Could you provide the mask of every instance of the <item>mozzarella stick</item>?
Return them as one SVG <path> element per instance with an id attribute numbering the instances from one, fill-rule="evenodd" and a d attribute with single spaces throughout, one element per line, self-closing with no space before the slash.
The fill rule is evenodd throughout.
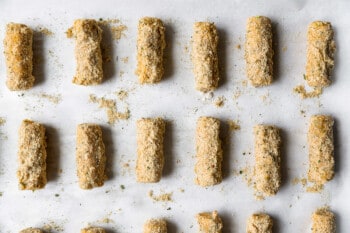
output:
<path id="1" fill-rule="evenodd" d="M 137 121 L 137 153 L 136 170 L 137 182 L 146 183 L 152 183 L 159 182 L 161 178 L 164 164 L 164 159 L 163 144 L 165 129 L 165 121 L 160 118 L 143 118 Z"/>
<path id="2" fill-rule="evenodd" d="M 47 156 L 46 149 L 46 144 L 45 127 L 39 123 L 29 120 L 23 120 L 19 130 L 19 144 L 18 159 L 19 167 L 18 165 L 17 175 L 19 183 L 19 189 L 24 190 L 34 190 L 44 188 L 47 182 L 46 171 L 46 160 Z"/>
<path id="3" fill-rule="evenodd" d="M 281 148 L 281 142 L 280 131 L 277 127 L 273 126 L 265 125 L 257 125 L 254 127 L 255 143 L 255 165 L 254 169 L 255 187 L 256 191 L 264 196 L 271 196 L 276 194 L 279 189 L 281 181 L 281 175 L 280 166 L 281 156 L 280 152 Z"/>
<path id="4" fill-rule="evenodd" d="M 144 226 L 143 233 L 167 233 L 167 225 L 165 220 L 161 219 L 151 219 L 147 221 Z"/>
<path id="5" fill-rule="evenodd" d="M 307 56 L 306 71 L 305 78 L 309 86 L 313 87 L 317 87 L 321 88 L 329 86 L 331 83 L 331 73 L 334 67 L 334 56 L 336 48 L 335 42 L 333 37 L 334 33 L 330 22 L 315 21 L 310 24 L 308 28 L 308 32 L 307 39 L 308 39 Z"/>
<path id="6" fill-rule="evenodd" d="M 18 233 L 42 233 L 44 232 L 40 229 L 36 228 L 27 228 L 22 230 Z"/>
<path id="7" fill-rule="evenodd" d="M 7 74 L 7 79 L 6 84 L 8 88 L 12 91 L 25 90 L 33 87 L 35 79 L 32 74 L 33 68 L 33 51 L 32 47 L 33 41 L 33 32 L 30 28 L 23 24 L 9 23 L 6 28 L 6 34 L 4 40 L 4 52 L 6 60 Z"/>
<path id="8" fill-rule="evenodd" d="M 321 115 L 315 115 L 311 117 L 310 122 L 308 133 L 309 159 L 308 181 L 321 185 L 332 179 L 334 175 L 334 155 L 333 132 L 333 127 L 334 121 L 331 116 Z"/>
<path id="9" fill-rule="evenodd" d="M 206 22 L 196 22 L 194 25 L 194 31 L 192 45 L 192 59 L 194 70 L 195 81 L 196 85 L 196 89 L 202 92 L 207 92 L 212 91 L 216 89 L 218 85 L 219 79 L 218 56 L 217 52 L 218 40 L 218 35 L 217 30 L 214 23 Z"/>
<path id="10" fill-rule="evenodd" d="M 217 212 L 218 211 L 214 211 L 212 212 L 205 212 L 197 214 L 197 221 L 199 226 L 200 232 L 201 233 L 221 233 L 222 231 L 223 225 L 222 221 Z"/>
<path id="11" fill-rule="evenodd" d="M 248 220 L 246 232 L 249 233 L 272 233 L 273 227 L 273 220 L 269 215 L 265 214 L 253 214 Z"/>
<path id="12" fill-rule="evenodd" d="M 96 21 L 92 19 L 79 19 L 75 21 L 72 29 L 72 33 L 76 41 L 75 51 L 76 65 L 76 73 L 73 79 L 73 84 L 84 85 L 96 85 L 101 83 L 103 79 L 103 74 L 102 59 L 101 48 L 100 44 L 102 39 L 102 30 Z"/>
<path id="13" fill-rule="evenodd" d="M 245 49 L 246 71 L 247 76 L 253 86 L 256 87 L 266 86 L 271 84 L 273 80 L 273 56 L 274 54 L 272 42 L 273 40 L 273 36 L 271 22 L 269 18 L 262 16 L 257 16 L 248 18 L 246 33 Z"/>
<path id="14" fill-rule="evenodd" d="M 76 160 L 77 166 L 77 173 L 79 180 L 79 184 L 80 188 L 85 189 L 91 189 L 97 187 L 103 186 L 104 182 L 107 178 L 105 171 L 106 162 L 105 147 L 102 137 L 102 131 L 100 126 L 94 124 L 84 123 L 78 125 L 77 130 Z"/>
<path id="15" fill-rule="evenodd" d="M 140 19 L 138 26 L 137 51 L 137 66 L 136 73 L 138 76 L 139 83 L 144 84 L 151 83 L 155 83 L 160 82 L 162 78 L 164 73 L 163 60 L 163 55 L 165 46 L 166 48 L 165 35 L 165 28 L 162 21 L 157 18 L 145 17 Z"/>
<path id="16" fill-rule="evenodd" d="M 336 231 L 336 227 L 335 216 L 329 209 L 325 208 L 320 208 L 313 213 L 312 218 L 312 233 L 335 233 Z"/>
<path id="17" fill-rule="evenodd" d="M 107 232 L 102 228 L 98 227 L 87 227 L 89 228 L 85 228 L 81 230 L 81 233 L 103 233 Z"/>
<path id="18" fill-rule="evenodd" d="M 222 179 L 222 169 L 221 171 L 223 157 L 222 144 L 219 136 L 220 126 L 220 120 L 210 117 L 200 117 L 197 122 L 196 137 L 196 159 L 197 161 L 195 167 L 196 178 L 195 181 L 198 185 L 205 187 L 210 186 L 221 183 Z"/>

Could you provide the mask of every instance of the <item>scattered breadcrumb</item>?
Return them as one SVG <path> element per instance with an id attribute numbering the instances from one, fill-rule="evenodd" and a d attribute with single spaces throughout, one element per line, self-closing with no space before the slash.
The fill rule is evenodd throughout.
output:
<path id="1" fill-rule="evenodd" d="M 189 52 L 189 48 L 186 44 L 184 47 L 184 52 L 188 54 Z"/>
<path id="2" fill-rule="evenodd" d="M 153 190 L 150 190 L 148 194 L 149 197 L 155 201 L 160 202 L 165 202 L 172 201 L 172 196 L 173 192 L 167 193 L 163 193 L 156 196 L 154 195 Z"/>
<path id="3" fill-rule="evenodd" d="M 242 80 L 242 83 L 241 83 L 243 87 L 247 87 L 248 82 L 246 81 L 248 80 Z"/>
<path id="4" fill-rule="evenodd" d="M 55 104 L 57 104 L 61 102 L 62 98 L 61 94 L 55 95 L 51 95 L 46 93 L 43 93 L 39 94 L 39 97 L 46 99 Z"/>
<path id="5" fill-rule="evenodd" d="M 108 123 L 112 125 L 116 123 L 117 121 L 122 120 L 126 120 L 130 118 L 130 112 L 127 106 L 126 109 L 124 112 L 118 112 L 117 109 L 116 100 L 111 99 L 107 99 L 103 97 L 99 98 L 92 94 L 90 94 L 90 102 L 94 103 L 98 103 L 100 108 L 104 108 L 106 111 L 108 119 Z"/>
<path id="6" fill-rule="evenodd" d="M 122 24 L 117 26 L 112 26 L 111 29 L 113 36 L 114 39 L 117 40 L 121 39 L 122 36 L 126 36 L 125 35 L 124 31 L 127 30 L 127 26 L 126 26 Z"/>
<path id="7" fill-rule="evenodd" d="M 69 28 L 68 28 L 66 32 L 65 31 L 67 38 L 73 38 L 73 28 L 71 27 Z"/>
<path id="8" fill-rule="evenodd" d="M 228 120 L 229 130 L 232 131 L 240 130 L 241 128 L 238 121 L 230 120 Z"/>
<path id="9" fill-rule="evenodd" d="M 316 193 L 320 193 L 322 190 L 323 192 L 324 186 L 323 184 L 313 184 L 312 186 L 308 186 L 306 189 L 307 192 Z"/>
<path id="10" fill-rule="evenodd" d="M 300 184 L 298 183 L 302 184 L 303 187 L 305 187 L 307 183 L 307 179 L 305 178 L 300 178 L 296 177 L 292 180 L 292 184 L 295 185 Z"/>
<path id="11" fill-rule="evenodd" d="M 128 92 L 124 90 L 119 90 L 121 91 L 117 91 L 115 94 L 117 95 L 118 99 L 122 101 L 126 99 L 127 96 L 128 98 Z"/>
<path id="12" fill-rule="evenodd" d="M 129 57 L 124 57 L 122 58 L 121 59 L 123 63 L 128 63 L 129 59 Z"/>
<path id="13" fill-rule="evenodd" d="M 111 223 L 115 223 L 114 220 L 111 219 L 107 217 L 104 218 L 100 220 L 95 221 L 98 223 L 104 223 L 108 224 Z"/>
<path id="14" fill-rule="evenodd" d="M 38 31 L 43 34 L 47 36 L 52 36 L 54 33 L 47 28 L 43 27 L 39 27 L 38 29 L 40 29 Z"/>
<path id="15" fill-rule="evenodd" d="M 313 98 L 318 97 L 322 94 L 323 90 L 322 88 L 317 87 L 312 90 L 314 91 L 307 92 L 304 86 L 300 85 L 298 85 L 292 90 L 296 93 L 300 95 L 302 99 L 309 98 Z"/>
<path id="16" fill-rule="evenodd" d="M 125 72 L 124 71 L 120 71 L 119 74 L 120 77 L 124 77 L 123 76 Z"/>
<path id="17" fill-rule="evenodd" d="M 49 232 L 55 231 L 60 232 L 64 232 L 64 228 L 53 221 L 50 221 L 43 226 L 43 230 Z"/>
<path id="18" fill-rule="evenodd" d="M 99 22 L 102 26 L 105 26 L 110 27 L 111 32 L 114 40 L 117 40 L 121 39 L 122 36 L 126 36 L 124 32 L 126 29 L 127 31 L 127 26 L 121 23 L 122 22 L 118 19 L 104 19 L 106 20 L 100 19 Z"/>
<path id="19" fill-rule="evenodd" d="M 215 106 L 218 107 L 223 107 L 224 105 L 224 101 L 226 100 L 224 96 L 222 96 L 218 97 L 215 101 Z"/>
<path id="20" fill-rule="evenodd" d="M 239 44 L 237 44 L 236 47 L 237 49 L 241 49 L 241 45 Z"/>
<path id="21" fill-rule="evenodd" d="M 0 126 L 4 125 L 6 123 L 6 119 L 1 117 L 0 118 Z"/>
<path id="22" fill-rule="evenodd" d="M 284 46 L 282 49 L 283 52 L 286 52 L 287 50 L 287 46 Z"/>
<path id="23" fill-rule="evenodd" d="M 271 102 L 270 93 L 268 92 L 264 95 L 260 96 L 262 100 L 265 104 L 270 104 Z"/>
<path id="24" fill-rule="evenodd" d="M 235 100 L 236 100 L 242 95 L 242 91 L 238 88 L 234 91 L 233 98 Z"/>

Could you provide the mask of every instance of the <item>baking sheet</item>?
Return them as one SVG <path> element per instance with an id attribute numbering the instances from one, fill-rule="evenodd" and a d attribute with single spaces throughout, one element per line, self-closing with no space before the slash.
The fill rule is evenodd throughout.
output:
<path id="1" fill-rule="evenodd" d="M 320 0 L 308 1 L 273 1 L 237 0 L 169 1 L 162 0 L 134 1 L 67 1 L 4 1 L 0 3 L 0 39 L 4 38 L 5 24 L 12 21 L 24 23 L 35 29 L 46 28 L 52 31 L 52 35 L 35 35 L 35 54 L 38 59 L 34 74 L 38 81 L 33 89 L 23 92 L 10 92 L 5 85 L 5 68 L 4 57 L 0 55 L 0 110 L 0 116 L 7 121 L 0 128 L 0 232 L 17 232 L 26 227 L 44 227 L 51 232 L 77 232 L 88 224 L 105 227 L 112 232 L 141 232 L 144 222 L 151 217 L 165 217 L 169 222 L 169 232 L 198 232 L 195 216 L 198 212 L 218 210 L 223 219 L 225 232 L 244 232 L 247 218 L 254 212 L 265 211 L 275 218 L 275 232 L 310 232 L 310 215 L 316 208 L 327 205 L 336 213 L 338 232 L 346 232 L 350 227 L 350 187 L 347 183 L 350 176 L 350 164 L 348 143 L 350 123 L 350 113 L 347 102 L 349 98 L 350 46 L 348 39 L 350 35 L 349 2 Z M 116 19 L 128 27 L 119 41 L 111 41 L 112 60 L 107 66 L 107 80 L 101 85 L 93 87 L 81 87 L 71 83 L 75 70 L 74 41 L 66 38 L 65 32 L 77 18 Z M 252 127 L 259 123 L 275 124 L 283 129 L 283 185 L 277 196 L 261 201 L 255 201 L 252 188 L 247 186 L 244 175 L 238 175 L 239 171 L 253 164 L 253 140 Z M 333 83 L 320 98 L 301 100 L 292 90 L 296 85 L 305 84 L 303 78 L 306 53 L 306 26 L 313 20 L 327 20 L 333 24 L 337 46 L 336 63 Z M 307 165 L 306 135 L 309 116 L 319 113 L 331 114 L 335 117 L 336 175 L 321 193 L 307 193 L 301 184 L 293 184 L 293 179 L 306 177 Z M 275 34 L 275 64 L 276 80 L 271 87 L 255 89 L 245 83 L 243 48 L 246 18 L 255 15 L 265 15 L 273 19 Z M 47 127 L 49 144 L 48 151 L 48 183 L 45 189 L 36 192 L 18 190 L 16 175 L 17 132 L 21 122 L 25 117 L 44 123 Z M 195 146 L 194 141 L 196 119 L 204 114 L 220 118 L 224 125 L 225 148 L 224 169 L 225 178 L 222 184 L 205 189 L 194 185 Z M 93 122 L 103 125 L 109 163 L 110 178 L 103 187 L 87 191 L 79 189 L 75 170 L 75 133 L 76 125 L 83 122 Z M 216 23 L 220 38 L 219 62 L 221 67 L 221 81 L 219 89 L 212 95 L 204 95 L 194 90 L 194 83 L 189 53 L 193 22 L 207 19 Z M 169 121 L 166 133 L 166 163 L 162 180 L 157 184 L 137 184 L 134 173 L 136 153 L 135 121 L 139 118 L 161 116 Z M 136 36 L 138 19 L 144 16 L 155 16 L 164 20 L 167 32 L 166 65 L 166 76 L 160 84 L 140 86 L 134 73 L 136 65 Z M 130 110 L 131 116 L 128 120 L 121 120 L 114 125 L 109 125 L 105 111 L 89 101 L 90 94 L 116 100 L 118 111 Z M 160 202 L 152 200 L 148 194 L 151 189 L 155 195 L 172 192 L 172 202 Z M 227 133 L 227 120 L 239 121 L 241 130 Z M 115 93 L 121 90 L 128 91 L 126 100 L 119 100 Z M 224 106 L 219 108 L 213 102 L 222 95 L 225 99 Z"/>

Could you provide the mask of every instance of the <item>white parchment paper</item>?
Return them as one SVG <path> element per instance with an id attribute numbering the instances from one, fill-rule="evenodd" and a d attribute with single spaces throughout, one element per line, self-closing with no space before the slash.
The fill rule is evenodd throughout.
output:
<path id="1" fill-rule="evenodd" d="M 17 232 L 26 227 L 47 227 L 52 232 L 79 232 L 81 228 L 89 225 L 104 226 L 112 232 L 139 233 L 145 221 L 152 217 L 165 217 L 169 222 L 169 232 L 198 232 L 195 216 L 198 212 L 218 210 L 223 219 L 225 232 L 245 232 L 246 220 L 254 212 L 265 211 L 275 218 L 275 232 L 287 233 L 300 232 L 310 232 L 311 214 L 316 208 L 327 205 L 336 213 L 338 232 L 347 232 L 350 227 L 350 175 L 349 144 L 350 114 L 349 107 L 350 93 L 349 89 L 350 31 L 349 1 L 307 0 L 260 0 L 184 1 L 158 0 L 140 1 L 84 0 L 38 1 L 2 0 L 0 4 L 0 41 L 4 38 L 5 25 L 10 21 L 24 23 L 35 29 L 45 27 L 54 33 L 50 36 L 43 35 L 35 37 L 35 55 L 40 58 L 34 72 L 38 81 L 33 89 L 23 92 L 10 92 L 5 85 L 6 75 L 4 57 L 0 55 L 0 115 L 7 121 L 0 128 L 0 232 Z M 65 32 L 77 18 L 118 19 L 128 27 L 119 41 L 110 41 L 112 58 L 106 69 L 108 76 L 104 84 L 94 87 L 81 87 L 71 83 L 75 70 L 74 41 L 66 38 Z M 275 124 L 283 130 L 283 185 L 277 196 L 261 201 L 255 201 L 252 188 L 248 186 L 239 171 L 253 164 L 253 140 L 252 127 L 259 123 Z M 332 21 L 337 45 L 336 64 L 333 83 L 320 98 L 301 100 L 292 90 L 296 85 L 305 84 L 303 78 L 306 55 L 306 37 L 307 25 L 314 20 Z M 220 118 L 227 130 L 227 120 L 239 121 L 241 129 L 232 133 L 222 132 L 225 138 L 224 181 L 219 185 L 205 189 L 194 185 L 195 144 L 194 140 L 196 119 L 203 114 Z M 307 193 L 301 184 L 293 184 L 293 179 L 306 177 L 308 161 L 306 133 L 310 116 L 319 113 L 331 114 L 335 117 L 336 175 L 320 194 Z M 275 34 L 275 67 L 276 79 L 272 86 L 257 89 L 245 84 L 244 59 L 244 41 L 246 18 L 255 15 L 264 15 L 273 19 Z M 16 175 L 18 127 L 26 117 L 46 124 L 48 133 L 48 183 L 45 189 L 36 192 L 18 190 Z M 109 179 L 103 187 L 87 191 L 79 189 L 75 170 L 75 133 L 76 125 L 85 122 L 93 122 L 103 125 L 108 157 Z M 193 22 L 207 20 L 215 22 L 219 30 L 220 42 L 219 60 L 222 80 L 219 88 L 211 97 L 195 91 L 189 53 Z M 157 85 L 139 86 L 134 72 L 136 65 L 136 40 L 138 19 L 144 16 L 155 16 L 164 20 L 167 32 L 166 65 L 166 78 Z M 165 145 L 166 161 L 164 176 L 159 184 L 138 184 L 135 180 L 136 139 L 135 122 L 138 118 L 161 116 L 168 120 Z M 122 120 L 113 125 L 108 125 L 105 111 L 89 101 L 89 94 L 116 100 L 118 111 L 130 110 L 132 116 L 127 120 Z M 155 202 L 147 195 L 151 189 L 155 195 L 173 192 L 171 202 Z M 119 100 L 114 93 L 121 90 L 128 91 L 126 100 Z M 222 95 L 225 99 L 223 107 L 217 108 L 213 102 Z M 43 94 L 59 97 L 58 104 L 43 96 Z M 4 48 L 0 42 L 0 52 Z"/>

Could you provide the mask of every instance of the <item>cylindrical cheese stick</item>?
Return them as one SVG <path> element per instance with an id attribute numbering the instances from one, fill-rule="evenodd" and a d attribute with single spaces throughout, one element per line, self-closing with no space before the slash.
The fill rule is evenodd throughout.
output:
<path id="1" fill-rule="evenodd" d="M 76 73 L 73 79 L 73 83 L 80 85 L 96 85 L 101 83 L 103 79 L 103 74 L 102 59 L 101 48 L 100 44 L 102 39 L 102 30 L 96 21 L 92 19 L 79 19 L 75 20 L 72 31 L 73 35 L 76 40 L 75 52 L 76 62 Z"/>
<path id="2" fill-rule="evenodd" d="M 102 228 L 98 227 L 87 227 L 89 228 L 85 228 L 81 230 L 81 233 L 103 233 L 107 232 Z"/>
<path id="3" fill-rule="evenodd" d="M 44 232 L 40 229 L 36 228 L 27 228 L 25 229 L 20 231 L 19 233 L 42 233 Z"/>
<path id="4" fill-rule="evenodd" d="M 330 85 L 331 81 L 330 76 L 334 66 L 334 56 L 336 48 L 335 42 L 333 38 L 334 33 L 330 22 L 315 21 L 310 24 L 308 28 L 308 41 L 307 56 L 306 71 L 305 78 L 309 86 L 314 87 L 325 87 Z"/>
<path id="5" fill-rule="evenodd" d="M 312 233 L 335 233 L 336 231 L 336 227 L 335 216 L 329 209 L 325 208 L 320 208 L 313 213 L 312 218 Z"/>
<path id="6" fill-rule="evenodd" d="M 206 187 L 207 186 L 211 186 L 220 183 L 222 180 L 222 169 L 221 171 L 223 157 L 223 153 L 221 145 L 221 141 L 219 136 L 220 126 L 220 120 L 210 117 L 200 117 L 197 122 L 196 137 L 196 159 L 197 161 L 195 167 L 196 178 L 195 180 L 198 185 Z"/>
<path id="7" fill-rule="evenodd" d="M 208 212 L 205 212 L 197 214 L 197 221 L 199 226 L 200 232 L 201 233 L 221 233 L 222 231 L 223 225 L 222 221 L 217 212 L 218 211 L 213 211 L 212 213 Z"/>
<path id="8" fill-rule="evenodd" d="M 137 182 L 148 183 L 152 183 L 159 182 L 161 178 L 164 164 L 164 157 L 163 144 L 165 129 L 165 121 L 160 118 L 143 118 L 137 121 L 137 153 L 136 170 Z"/>
<path id="9" fill-rule="evenodd" d="M 18 160 L 19 164 L 17 172 L 17 175 L 19 183 L 19 188 L 22 190 L 34 190 L 44 188 L 47 182 L 46 171 L 46 146 L 45 127 L 40 124 L 30 120 L 23 120 L 19 130 L 19 143 Z"/>
<path id="10" fill-rule="evenodd" d="M 260 194 L 264 196 L 271 196 L 276 194 L 279 189 L 281 181 L 281 175 L 280 166 L 281 156 L 280 152 L 281 148 L 281 142 L 280 131 L 277 127 L 273 126 L 265 125 L 257 125 L 254 127 L 255 143 L 255 165 L 254 169 L 255 187 L 256 191 Z"/>
<path id="11" fill-rule="evenodd" d="M 248 18 L 246 33 L 245 49 L 246 71 L 247 76 L 251 84 L 255 87 L 266 86 L 271 84 L 273 80 L 273 57 L 274 53 L 272 44 L 273 38 L 272 28 L 270 19 L 266 17 L 262 16 L 257 16 Z"/>
<path id="12" fill-rule="evenodd" d="M 253 214 L 248 220 L 246 232 L 249 233 L 272 233 L 273 227 L 273 220 L 269 215 L 265 214 Z"/>
<path id="13" fill-rule="evenodd" d="M 196 89 L 203 92 L 207 92 L 215 90 L 217 88 L 219 80 L 218 55 L 217 53 L 218 39 L 218 35 L 217 30 L 214 23 L 206 22 L 196 22 L 194 25 L 194 29 L 192 45 L 192 59 L 194 70 L 195 81 L 196 85 Z"/>
<path id="14" fill-rule="evenodd" d="M 151 219 L 147 221 L 144 226 L 143 233 L 167 233 L 167 225 L 165 220 L 161 219 Z"/>
<path id="15" fill-rule="evenodd" d="M 78 125 L 77 130 L 76 160 L 77 166 L 77 173 L 79 180 L 79 184 L 82 189 L 89 189 L 102 186 L 107 178 L 105 172 L 106 161 L 105 148 L 102 137 L 102 131 L 99 125 L 85 123 Z"/>
<path id="16" fill-rule="evenodd" d="M 165 28 L 162 21 L 157 18 L 145 17 L 140 19 L 138 26 L 137 51 L 137 68 L 136 73 L 138 76 L 139 83 L 143 84 L 148 83 L 155 83 L 159 82 L 162 78 L 164 73 L 163 61 L 163 57 L 164 49 L 166 45 L 165 38 Z"/>
<path id="17" fill-rule="evenodd" d="M 308 133 L 309 159 L 309 163 L 308 180 L 315 183 L 319 184 L 323 184 L 332 179 L 334 175 L 334 157 L 333 130 L 333 126 L 334 122 L 332 116 L 320 115 L 315 115 L 311 117 L 310 122 Z"/>
<path id="18" fill-rule="evenodd" d="M 35 79 L 32 74 L 33 66 L 33 51 L 32 47 L 33 39 L 33 32 L 30 28 L 23 24 L 9 23 L 6 28 L 6 33 L 4 41 L 4 52 L 6 60 L 7 72 L 7 79 L 6 83 L 8 88 L 13 91 L 20 90 L 25 90 L 31 88 L 34 84 Z"/>

